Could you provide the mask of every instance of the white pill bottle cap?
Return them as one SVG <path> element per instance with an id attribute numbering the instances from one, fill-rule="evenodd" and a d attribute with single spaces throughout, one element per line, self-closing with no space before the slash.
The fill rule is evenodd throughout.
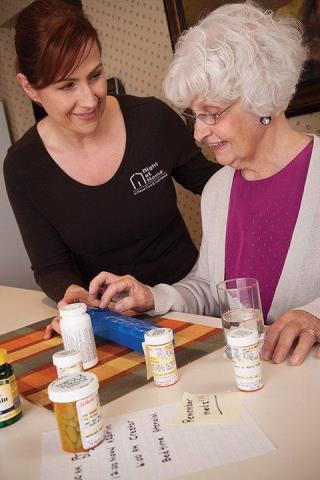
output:
<path id="1" fill-rule="evenodd" d="M 155 328 L 146 332 L 145 331 L 144 338 L 147 345 L 153 345 L 153 346 L 165 344 L 170 342 L 173 341 L 173 333 L 172 329 L 168 328 Z"/>
<path id="2" fill-rule="evenodd" d="M 57 403 L 67 403 L 77 401 L 85 398 L 97 392 L 99 387 L 99 383 L 96 375 L 90 372 L 83 372 L 63 377 L 52 382 L 51 383 L 48 388 L 48 396 L 51 401 Z"/>
<path id="3" fill-rule="evenodd" d="M 82 361 L 82 359 L 80 351 L 75 349 L 70 349 L 72 350 L 61 350 L 53 354 L 53 363 L 56 367 L 61 368 L 69 368 Z"/>
<path id="4" fill-rule="evenodd" d="M 227 341 L 230 347 L 243 347 L 253 345 L 259 342 L 259 337 L 258 332 L 259 331 L 246 328 L 240 328 L 233 330 L 227 334 Z"/>
<path id="5" fill-rule="evenodd" d="M 66 318 L 77 315 L 81 315 L 87 311 L 87 307 L 85 303 L 73 303 L 71 304 L 65 305 L 59 308 L 59 312 L 62 317 Z"/>

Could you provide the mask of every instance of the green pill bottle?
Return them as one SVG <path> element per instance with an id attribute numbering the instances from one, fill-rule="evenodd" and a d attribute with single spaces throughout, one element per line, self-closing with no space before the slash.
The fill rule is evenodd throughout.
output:
<path id="1" fill-rule="evenodd" d="M 20 400 L 18 392 L 17 385 L 12 365 L 7 363 L 7 350 L 0 348 L 0 428 L 8 426 L 14 423 L 20 419 L 22 415 Z"/>

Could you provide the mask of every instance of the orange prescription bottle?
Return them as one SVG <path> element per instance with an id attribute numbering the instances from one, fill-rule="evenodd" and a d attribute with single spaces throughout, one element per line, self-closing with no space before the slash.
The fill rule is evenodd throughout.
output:
<path id="1" fill-rule="evenodd" d="M 54 404 L 54 410 L 59 431 L 62 448 L 67 452 L 75 453 L 85 451 L 94 448 L 104 440 L 104 430 L 98 393 L 99 383 L 95 374 L 87 372 L 80 373 L 71 375 L 60 378 L 52 382 L 48 388 L 48 394 L 49 398 Z"/>

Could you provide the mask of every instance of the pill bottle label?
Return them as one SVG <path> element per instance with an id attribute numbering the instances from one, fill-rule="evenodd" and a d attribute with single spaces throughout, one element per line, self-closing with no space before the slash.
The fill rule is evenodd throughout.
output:
<path id="1" fill-rule="evenodd" d="M 237 386 L 240 390 L 247 391 L 252 391 L 257 390 L 263 387 L 263 380 L 260 359 L 259 349 L 257 344 L 244 347 L 231 347 L 231 353 L 236 379 Z"/>
<path id="2" fill-rule="evenodd" d="M 90 368 L 98 362 L 97 355 L 94 337 L 93 335 L 92 328 L 84 328 L 76 330 L 62 329 L 63 343 L 66 350 L 76 349 L 80 350 L 84 369 Z"/>
<path id="3" fill-rule="evenodd" d="M 94 447 L 99 444 L 103 440 L 104 436 L 104 431 L 101 412 L 99 398 L 98 394 L 94 394 L 76 402 L 76 406 L 77 410 L 80 428 L 82 443 L 84 449 L 89 449 Z"/>
<path id="4" fill-rule="evenodd" d="M 8 378 L 4 380 L 0 380 L 0 423 L 11 419 L 18 415 L 21 411 L 20 399 L 19 396 L 15 376 L 13 375 Z"/>
<path id="5" fill-rule="evenodd" d="M 155 384 L 158 386 L 166 386 L 174 384 L 178 379 L 178 375 L 174 351 L 174 348 L 172 342 L 158 346 L 148 345 L 148 353 L 150 361 Z"/>
<path id="6" fill-rule="evenodd" d="M 83 371 L 82 366 L 82 362 L 80 362 L 71 367 L 57 367 L 57 370 L 58 378 L 61 378 L 65 376 L 73 374 L 82 372 Z"/>

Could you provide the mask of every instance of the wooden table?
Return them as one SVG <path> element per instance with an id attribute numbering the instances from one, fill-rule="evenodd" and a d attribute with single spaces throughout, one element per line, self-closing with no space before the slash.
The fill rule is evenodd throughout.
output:
<path id="1" fill-rule="evenodd" d="M 184 478 L 192 479 L 247 480 L 318 480 L 320 476 L 319 448 L 320 444 L 320 363 L 313 351 L 301 367 L 292 367 L 286 364 L 278 365 L 264 363 L 265 386 L 260 392 L 244 394 L 244 406 L 278 449 L 272 454 L 202 472 Z M 231 362 L 225 359 L 222 349 L 195 361 L 179 370 L 180 378 L 178 384 L 166 389 L 158 389 L 151 383 L 120 398 L 103 407 L 104 418 L 179 400 L 184 391 L 198 393 L 224 391 L 234 389 L 234 377 Z M 41 433 L 56 429 L 54 416 L 50 411 L 36 406 L 22 399 L 23 418 L 15 424 L 0 430 L 0 480 L 38 480 L 40 476 L 41 444 Z M 0 334 L 35 322 L 55 314 L 54 304 L 41 292 L 5 287 L 0 287 L 1 316 Z M 182 319 L 198 323 L 219 326 L 219 319 L 171 312 L 170 318 Z"/>

